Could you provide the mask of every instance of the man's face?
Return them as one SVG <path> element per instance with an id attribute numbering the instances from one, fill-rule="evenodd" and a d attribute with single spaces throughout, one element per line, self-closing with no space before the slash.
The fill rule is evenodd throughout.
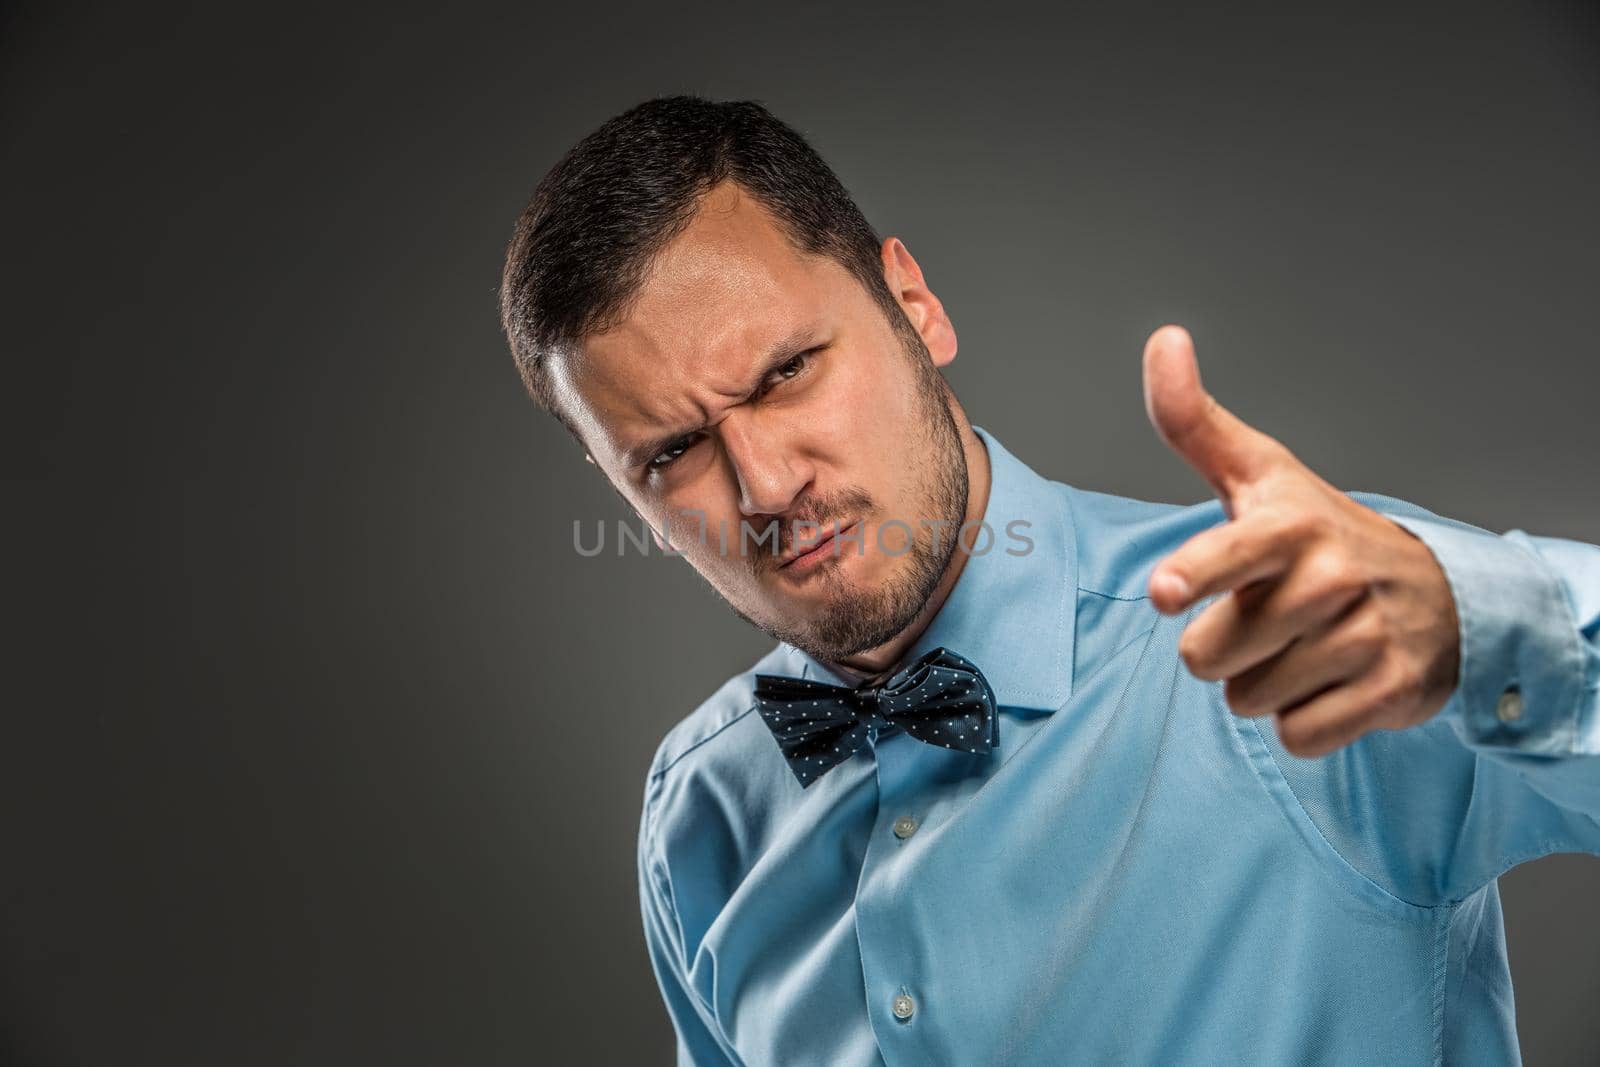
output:
<path id="1" fill-rule="evenodd" d="M 898 333 L 857 279 L 833 258 L 800 254 L 760 203 L 728 182 L 708 194 L 690 225 L 658 255 L 625 321 L 552 362 L 558 399 L 604 474 L 634 508 L 747 622 L 822 659 L 837 660 L 882 645 L 911 623 L 946 570 L 968 502 L 967 467 L 943 380 L 934 367 L 954 357 L 954 333 L 903 245 L 891 240 L 885 251 L 886 278 L 916 327 Z M 847 535 L 832 544 L 824 540 L 835 528 Z"/>

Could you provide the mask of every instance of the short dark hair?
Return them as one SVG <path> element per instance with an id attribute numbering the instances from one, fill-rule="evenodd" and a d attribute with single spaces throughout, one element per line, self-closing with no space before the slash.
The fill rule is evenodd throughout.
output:
<path id="1" fill-rule="evenodd" d="M 688 225 L 706 191 L 729 179 L 764 206 L 799 251 L 833 257 L 861 282 L 903 338 L 911 325 L 883 279 L 879 238 L 835 174 L 804 138 L 755 100 L 715 101 L 686 94 L 650 99 L 610 119 L 573 146 L 542 179 L 518 219 L 507 252 L 499 295 L 501 323 L 523 382 L 532 398 L 578 435 L 552 396 L 545 360 L 551 352 L 618 324 L 626 315 L 653 257 Z"/>

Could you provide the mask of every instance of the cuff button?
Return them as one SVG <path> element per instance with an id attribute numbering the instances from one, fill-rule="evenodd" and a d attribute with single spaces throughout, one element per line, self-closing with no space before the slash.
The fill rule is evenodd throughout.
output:
<path id="1" fill-rule="evenodd" d="M 1496 713 L 1499 720 L 1506 723 L 1513 722 L 1521 718 L 1523 710 L 1522 696 L 1516 687 L 1511 687 L 1501 694 L 1497 704 Z"/>

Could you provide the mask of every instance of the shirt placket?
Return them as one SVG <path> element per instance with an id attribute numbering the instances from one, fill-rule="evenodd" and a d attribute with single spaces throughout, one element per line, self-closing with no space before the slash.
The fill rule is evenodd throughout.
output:
<path id="1" fill-rule="evenodd" d="M 934 753 L 894 724 L 863 708 L 862 719 L 870 723 L 878 785 L 878 810 L 864 857 L 856 897 L 856 925 L 869 1020 L 887 1065 L 937 1063 L 941 1057 L 937 1023 L 929 1014 L 937 1010 L 936 976 L 928 974 L 917 961 L 930 959 L 930 954 L 910 942 L 917 925 L 905 921 L 913 886 L 908 884 L 907 872 L 928 805 L 917 783 L 926 781 L 926 768 L 919 768 L 918 756 Z"/>

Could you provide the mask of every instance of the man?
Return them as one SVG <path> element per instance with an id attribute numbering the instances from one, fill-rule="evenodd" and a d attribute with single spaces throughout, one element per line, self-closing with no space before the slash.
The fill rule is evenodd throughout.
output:
<path id="1" fill-rule="evenodd" d="M 1486 532 L 1390 497 L 1340 492 L 1204 393 L 1187 333 L 1158 329 L 1144 351 L 1145 407 L 1158 433 L 1216 489 L 1218 500 L 1184 508 L 1085 491 L 1042 478 L 967 418 L 939 372 L 957 353 L 956 331 L 903 242 L 879 238 L 805 140 L 757 104 L 674 97 L 649 101 L 601 125 L 547 174 L 515 228 L 501 288 L 503 325 L 530 394 L 562 421 L 615 489 L 739 614 L 779 643 L 669 731 L 647 775 L 637 850 L 642 916 L 651 960 L 677 1034 L 678 1061 L 692 1064 L 1503 1063 L 1519 1059 L 1496 879 L 1509 866 L 1556 851 L 1600 851 L 1600 549 L 1568 540 Z"/>

